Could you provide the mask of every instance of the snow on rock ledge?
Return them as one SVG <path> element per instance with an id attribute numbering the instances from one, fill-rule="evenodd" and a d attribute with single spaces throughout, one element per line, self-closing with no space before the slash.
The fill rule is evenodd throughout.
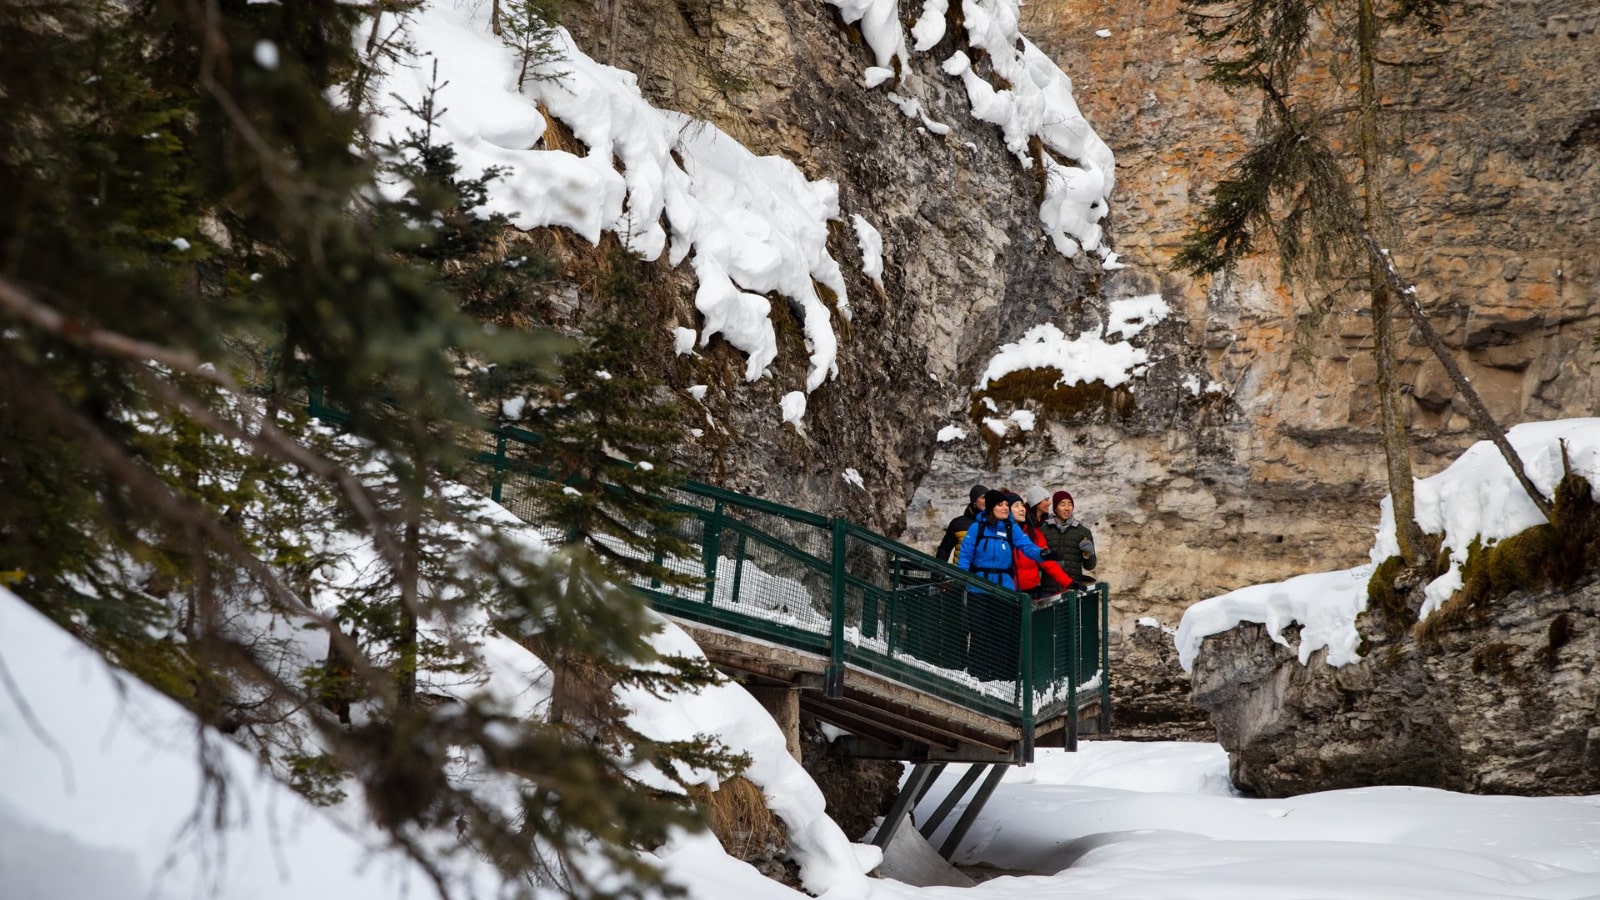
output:
<path id="1" fill-rule="evenodd" d="M 1474 537 L 1490 544 L 1544 523 L 1545 518 L 1520 485 L 1496 447 L 1482 440 L 1466 450 L 1455 462 L 1438 475 L 1415 482 L 1415 507 L 1420 526 L 1426 533 L 1444 535 L 1444 548 L 1450 551 L 1450 569 L 1427 587 L 1421 615 L 1425 618 L 1461 586 L 1461 568 Z M 1523 461 L 1527 475 L 1544 495 L 1551 498 L 1563 475 L 1563 444 L 1574 472 L 1587 478 L 1600 500 L 1600 417 L 1527 423 L 1509 429 L 1506 438 Z M 1382 516 L 1371 558 L 1376 563 L 1398 554 L 1391 497 L 1382 500 Z"/>
<path id="2" fill-rule="evenodd" d="M 507 172 L 490 185 L 489 210 L 512 216 L 519 228 L 565 226 L 595 244 L 603 232 L 614 232 L 631 252 L 646 260 L 666 255 L 674 267 L 689 257 L 700 284 L 695 304 L 704 317 L 701 347 L 718 333 L 747 356 L 746 380 L 759 379 L 778 353 L 767 293 L 783 295 L 803 312 L 805 338 L 810 356 L 805 388 L 809 393 L 837 374 L 837 341 L 829 309 L 817 292 L 818 283 L 833 293 L 841 319 L 851 315 L 843 273 L 827 250 L 828 222 L 841 219 L 837 184 L 809 180 L 788 160 L 755 155 L 712 124 L 649 105 L 632 73 L 596 62 L 581 51 L 564 28 L 554 32 L 559 57 L 517 89 L 517 56 L 489 32 L 486 5 L 470 9 L 436 2 L 418 11 L 405 28 L 417 57 L 396 63 L 372 95 L 384 99 L 371 128 L 376 141 L 398 138 L 420 123 L 404 107 L 418 108 L 437 63 L 441 113 L 436 129 L 455 147 L 463 173 L 470 178 L 496 165 Z M 567 126 L 588 150 L 581 153 L 536 148 L 547 127 L 539 106 Z"/>
<path id="3" fill-rule="evenodd" d="M 1019 0 L 963 0 L 961 7 L 968 47 L 986 56 L 1002 88 L 976 73 L 969 53 L 959 50 L 941 64 L 944 73 L 962 82 L 974 118 L 1000 127 L 1007 147 L 1025 169 L 1035 165 L 1029 144 L 1034 137 L 1041 141 L 1045 189 L 1039 212 L 1041 225 L 1060 254 L 1071 259 L 1081 250 L 1099 251 L 1109 265 L 1115 265 L 1098 222 L 1106 215 L 1114 181 L 1114 156 L 1080 112 L 1073 95 L 1072 81 L 1059 66 L 1019 32 Z M 880 72 L 901 60 L 903 83 L 893 96 L 908 117 L 923 119 L 924 125 L 939 134 L 949 129 L 928 123 L 917 100 L 904 95 L 922 90 L 908 64 L 912 51 L 907 48 L 899 0 L 830 0 L 846 23 L 858 23 L 875 59 L 874 72 Z M 928 0 L 913 28 L 917 53 L 930 49 L 944 36 L 943 23 L 949 5 L 941 0 Z M 869 73 L 869 88 L 889 80 Z"/>
<path id="4" fill-rule="evenodd" d="M 1265 624 L 1274 641 L 1286 644 L 1281 632 L 1295 622 L 1303 626 L 1298 654 L 1302 665 L 1317 649 L 1329 648 L 1328 665 L 1339 666 L 1358 660 L 1356 618 L 1366 607 L 1366 582 L 1377 563 L 1398 554 L 1391 499 L 1386 496 L 1370 564 L 1339 572 L 1303 575 L 1278 583 L 1251 586 L 1193 604 L 1184 614 L 1176 639 L 1183 667 L 1190 672 L 1203 639 L 1247 622 Z M 1418 522 L 1428 534 L 1443 534 L 1443 546 L 1450 551 L 1450 570 L 1425 587 L 1422 617 L 1437 609 L 1461 584 L 1460 569 L 1475 538 L 1491 544 L 1544 522 L 1543 516 L 1519 484 L 1494 445 L 1480 440 L 1441 473 L 1414 483 Z M 1589 480 L 1596 499 L 1600 501 L 1600 417 L 1519 424 L 1506 433 L 1535 485 L 1549 497 L 1563 476 L 1563 445 L 1573 471 Z"/>
<path id="5" fill-rule="evenodd" d="M 1158 294 L 1115 301 L 1109 304 L 1107 334 L 1125 338 L 1120 341 L 1110 341 L 1093 331 L 1087 331 L 1070 340 L 1057 325 L 1046 323 L 1029 328 L 1018 340 L 1001 346 L 990 360 L 976 386 L 980 391 L 1008 375 L 1021 370 L 1051 368 L 1061 373 L 1057 383 L 1062 386 L 1099 382 L 1114 389 L 1145 373 L 1150 358 L 1148 351 L 1127 342 L 1148 326 L 1160 322 L 1171 310 Z"/>

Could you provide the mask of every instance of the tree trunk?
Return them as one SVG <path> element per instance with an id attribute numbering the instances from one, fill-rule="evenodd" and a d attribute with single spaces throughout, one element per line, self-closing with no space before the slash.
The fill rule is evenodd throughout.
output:
<path id="1" fill-rule="evenodd" d="M 1413 471 L 1405 404 L 1395 372 L 1395 329 L 1389 287 L 1380 280 L 1372 290 L 1371 310 L 1374 329 L 1374 355 L 1377 361 L 1377 380 L 1382 423 L 1382 441 L 1386 457 L 1388 481 L 1400 555 L 1411 568 L 1421 567 L 1429 562 L 1422 530 L 1416 522 Z"/>
<path id="2" fill-rule="evenodd" d="M 347 102 L 350 109 L 360 113 L 366 97 L 367 85 L 377 65 L 376 59 L 379 47 L 379 38 L 382 19 L 382 7 L 375 9 L 364 49 L 358 61 L 356 69 L 347 89 Z"/>
<path id="3" fill-rule="evenodd" d="M 404 532 L 402 568 L 400 576 L 401 607 L 396 686 L 398 706 L 403 709 L 414 706 L 417 692 L 419 574 L 420 542 L 419 515 L 413 503 L 408 510 Z"/>
<path id="4" fill-rule="evenodd" d="M 1406 565 L 1416 568 L 1428 563 L 1421 527 L 1416 523 L 1412 458 L 1410 452 L 1407 412 L 1396 371 L 1396 343 L 1390 291 L 1378 266 L 1369 260 L 1368 269 L 1382 437 L 1398 547 Z M 1378 231 L 1385 217 L 1381 178 L 1381 151 L 1378 122 L 1379 106 L 1374 63 L 1379 28 L 1372 0 L 1359 0 L 1357 43 L 1359 66 L 1359 141 L 1364 197 L 1362 224 L 1368 232 Z"/>

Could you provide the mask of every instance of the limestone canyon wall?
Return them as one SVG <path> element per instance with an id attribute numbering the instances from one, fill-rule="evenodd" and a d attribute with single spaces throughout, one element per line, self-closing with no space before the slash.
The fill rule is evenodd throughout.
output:
<path id="1" fill-rule="evenodd" d="M 859 32 L 821 0 L 612 0 L 573 9 L 565 19 L 593 57 L 636 72 L 650 100 L 714 122 L 755 150 L 792 159 L 809 177 L 835 180 L 846 212 L 863 212 L 884 235 L 886 268 L 882 290 L 859 276 L 860 256 L 847 225 L 837 227 L 829 250 L 845 265 L 856 319 L 841 331 L 840 377 L 813 393 L 803 429 L 773 428 L 780 387 L 771 380 L 746 385 L 733 351 L 715 347 L 672 383 L 710 382 L 712 391 L 694 423 L 710 431 L 690 459 L 700 477 L 886 529 L 930 550 L 973 484 L 1068 487 L 1098 536 L 1102 577 L 1113 584 L 1114 665 L 1155 658 L 1135 623 L 1143 616 L 1171 626 L 1189 602 L 1248 584 L 1351 565 L 1364 557 L 1385 488 L 1375 425 L 1369 320 L 1358 298 L 1342 297 L 1322 317 L 1308 315 L 1316 286 L 1287 286 L 1270 259 L 1254 258 L 1227 279 L 1200 282 L 1171 272 L 1170 261 L 1201 200 L 1252 133 L 1255 108 L 1199 81 L 1204 69 L 1174 0 L 1114 0 L 1099 5 L 1037 0 L 1024 7 L 1023 30 L 1075 79 L 1078 105 L 1119 159 L 1108 232 L 1128 267 L 1115 271 L 1053 253 L 1038 223 L 1037 184 L 1004 147 L 997 129 L 973 120 L 958 82 L 939 71 L 952 39 L 913 60 L 929 116 L 955 128 L 935 135 L 862 81 L 872 57 Z M 1456 14 L 1439 35 L 1400 35 L 1404 68 L 1386 70 L 1385 98 L 1397 115 L 1387 188 L 1396 214 L 1394 254 L 1490 408 L 1505 424 L 1595 411 L 1600 250 L 1594 211 L 1600 192 L 1600 15 L 1588 0 L 1488 0 Z M 1116 400 L 1057 411 L 1023 397 L 1016 402 L 1041 414 L 1038 427 L 1015 442 L 991 448 L 973 422 L 971 388 L 996 347 L 1047 321 L 1071 335 L 1104 327 L 1109 301 L 1157 292 L 1174 313 L 1135 340 L 1151 354 L 1145 374 Z M 1434 473 L 1476 437 L 1435 360 L 1415 341 L 1403 348 L 1420 477 Z M 1137 676 L 1137 687 L 1172 683 L 1169 660 Z M 966 427 L 968 438 L 940 444 L 934 436 L 947 423 Z M 776 368 L 799 365 L 804 353 L 784 352 Z M 864 491 L 841 477 L 848 466 L 862 475 Z M 920 4 L 903 4 L 903 25 L 915 20 Z"/>
<path id="2" fill-rule="evenodd" d="M 1256 109 L 1200 81 L 1202 52 L 1187 35 L 1175 0 L 1078 4 L 1049 0 L 1025 6 L 1024 30 L 1074 76 L 1078 104 L 1119 158 L 1112 230 L 1128 268 L 1100 282 L 1106 297 L 1159 291 L 1179 312 L 1152 343 L 1153 356 L 1199 357 L 1224 396 L 1193 412 L 1194 399 L 1147 383 L 1134 389 L 1141 413 L 1130 422 L 1103 413 L 1041 427 L 1035 440 L 1007 448 L 992 472 L 975 440 L 941 447 L 908 510 L 908 534 L 926 543 L 973 482 L 1066 485 L 1096 531 L 1124 633 L 1146 614 L 1170 624 L 1191 601 L 1241 586 L 1355 564 L 1367 551 L 1385 488 L 1381 448 L 1376 441 L 1370 318 L 1357 298 L 1343 298 L 1320 322 L 1306 316 L 1315 288 L 1286 286 L 1270 259 L 1258 258 L 1228 279 L 1208 283 L 1172 273 L 1168 264 L 1207 191 L 1251 134 Z M 1600 296 L 1600 241 L 1595 211 L 1600 192 L 1600 14 L 1587 0 L 1497 0 L 1456 14 L 1439 35 L 1396 35 L 1406 69 L 1385 70 L 1385 95 L 1396 129 L 1386 185 L 1396 217 L 1395 255 L 1468 375 L 1501 423 L 1594 414 L 1599 396 L 1595 339 Z M 1435 473 L 1476 438 L 1437 362 L 1415 338 L 1404 350 L 1402 377 L 1409 386 L 1419 478 Z"/>
<path id="3" fill-rule="evenodd" d="M 806 357 L 798 328 L 779 323 L 780 354 L 772 378 L 746 383 L 742 359 L 718 339 L 695 361 L 669 363 L 672 387 L 708 382 L 712 389 L 688 423 L 708 432 L 691 450 L 696 476 L 802 507 L 839 515 L 893 533 L 902 528 L 908 499 L 930 465 L 936 432 L 954 409 L 963 408 L 974 373 L 1012 321 L 1077 320 L 1099 267 L 1084 254 L 1071 261 L 1054 252 L 1040 227 L 1036 180 L 1005 147 L 999 128 L 973 120 L 964 87 L 937 67 L 956 48 L 955 28 L 937 48 L 911 59 L 919 85 L 864 86 L 865 71 L 875 61 L 859 30 L 821 0 L 646 0 L 575 8 L 564 18 L 592 57 L 638 74 L 641 91 L 655 104 L 712 122 L 756 152 L 788 158 L 810 178 L 836 182 L 844 215 L 861 214 L 883 235 L 885 270 L 881 289 L 861 275 L 861 255 L 847 220 L 836 224 L 828 249 L 846 271 L 853 320 L 833 323 L 840 337 L 839 376 L 812 393 L 801 428 L 778 424 L 778 399 L 801 379 L 794 376 Z M 895 105 L 890 88 L 905 92 L 951 132 L 938 135 Z M 681 324 L 695 324 L 691 289 L 678 305 Z M 862 488 L 842 477 L 848 467 L 860 474 Z"/>

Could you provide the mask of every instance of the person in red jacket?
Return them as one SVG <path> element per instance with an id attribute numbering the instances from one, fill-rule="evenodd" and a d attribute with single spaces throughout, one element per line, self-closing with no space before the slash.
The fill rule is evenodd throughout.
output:
<path id="1" fill-rule="evenodd" d="M 1017 589 L 1028 593 L 1037 598 L 1061 593 L 1072 585 L 1073 580 L 1049 551 L 1045 535 L 1033 508 L 1021 497 L 1014 494 L 1008 494 L 1007 498 L 1012 504 L 1012 515 L 1029 539 L 1043 551 L 1044 560 L 1036 563 L 1019 550 L 1015 554 Z"/>

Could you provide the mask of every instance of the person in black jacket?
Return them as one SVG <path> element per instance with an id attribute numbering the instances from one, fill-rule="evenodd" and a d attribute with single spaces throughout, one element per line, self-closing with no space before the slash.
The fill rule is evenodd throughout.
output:
<path id="1" fill-rule="evenodd" d="M 948 524 L 943 537 L 934 554 L 935 558 L 945 562 L 953 562 L 952 554 L 959 548 L 966 532 L 978 515 L 984 512 L 986 506 L 984 497 L 989 488 L 982 485 L 974 485 L 969 494 L 969 504 L 963 513 L 953 518 Z"/>

